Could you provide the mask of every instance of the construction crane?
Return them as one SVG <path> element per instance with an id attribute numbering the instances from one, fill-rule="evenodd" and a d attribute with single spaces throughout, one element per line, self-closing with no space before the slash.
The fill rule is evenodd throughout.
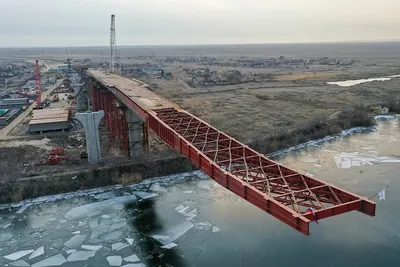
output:
<path id="1" fill-rule="evenodd" d="M 38 109 L 41 105 L 41 85 L 40 68 L 39 62 L 40 61 L 36 60 L 35 69 L 35 81 L 36 99 L 36 101 Z"/>

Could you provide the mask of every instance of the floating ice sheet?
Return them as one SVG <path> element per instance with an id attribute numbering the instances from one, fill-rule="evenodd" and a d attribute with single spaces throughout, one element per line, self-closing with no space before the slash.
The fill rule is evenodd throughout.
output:
<path id="1" fill-rule="evenodd" d="M 28 204 L 21 206 L 21 208 L 15 213 L 19 214 L 23 213 L 28 207 L 32 205 L 33 204 Z"/>
<path id="2" fill-rule="evenodd" d="M 168 244 L 160 247 L 166 249 L 170 249 L 175 247 L 178 245 L 174 243 L 169 243 L 171 244 Z"/>
<path id="3" fill-rule="evenodd" d="M 167 193 L 168 192 L 166 188 L 161 186 L 158 184 L 153 184 L 150 188 L 151 191 L 158 192 L 163 192 Z"/>
<path id="4" fill-rule="evenodd" d="M 18 251 L 8 255 L 4 256 L 5 259 L 6 257 L 6 259 L 14 261 L 19 259 L 33 252 L 35 250 L 21 250 L 23 251 Z"/>
<path id="5" fill-rule="evenodd" d="M 218 227 L 214 226 L 213 227 L 212 231 L 215 232 L 219 232 L 220 230 Z"/>
<path id="6" fill-rule="evenodd" d="M 120 250 L 129 246 L 128 244 L 120 243 L 115 243 L 117 244 L 112 244 L 112 250 Z"/>
<path id="7" fill-rule="evenodd" d="M 213 181 L 200 181 L 197 183 L 197 187 L 202 188 L 200 189 L 211 190 L 212 182 Z"/>
<path id="8" fill-rule="evenodd" d="M 122 228 L 126 226 L 126 222 L 124 220 L 123 222 L 113 223 L 110 227 L 108 231 L 111 232 Z"/>
<path id="9" fill-rule="evenodd" d="M 40 247 L 33 252 L 29 258 L 29 260 L 30 260 L 39 256 L 43 255 L 44 253 L 44 246 L 42 246 Z"/>
<path id="10" fill-rule="evenodd" d="M 70 254 L 67 259 L 68 262 L 83 261 L 88 260 L 90 258 L 95 256 L 96 252 L 97 251 L 77 251 Z"/>
<path id="11" fill-rule="evenodd" d="M 103 240 L 105 241 L 109 241 L 114 240 L 120 237 L 123 233 L 123 231 L 113 231 L 115 232 L 111 232 L 103 236 Z"/>
<path id="12" fill-rule="evenodd" d="M 63 244 L 66 246 L 72 249 L 76 249 L 80 247 L 81 245 L 85 240 L 87 236 L 88 235 L 77 235 L 73 237 Z"/>
<path id="13" fill-rule="evenodd" d="M 124 205 L 137 200 L 136 196 L 132 195 L 127 196 L 123 196 L 99 202 L 81 206 L 72 209 L 66 213 L 65 217 L 69 220 L 77 219 L 81 218 L 90 217 L 111 211 L 112 210 L 119 210 L 123 209 Z"/>
<path id="14" fill-rule="evenodd" d="M 98 194 L 95 195 L 94 198 L 97 199 L 103 200 L 108 199 L 115 198 L 117 196 L 115 192 L 111 191 L 107 192 L 106 192 Z"/>
<path id="15" fill-rule="evenodd" d="M 151 193 L 139 191 L 135 191 L 134 193 L 138 198 L 143 199 L 148 199 L 153 198 L 158 196 L 159 195 L 155 193 Z"/>
<path id="16" fill-rule="evenodd" d="M 122 257 L 120 256 L 109 256 L 107 257 L 107 261 L 108 261 L 110 266 L 121 266 L 122 262 Z"/>
<path id="17" fill-rule="evenodd" d="M 69 254 L 70 254 L 76 251 L 76 249 L 69 249 L 71 250 L 66 250 L 66 253 Z"/>
<path id="18" fill-rule="evenodd" d="M 65 263 L 66 261 L 66 260 L 62 254 L 57 254 L 57 255 L 50 257 L 34 264 L 30 267 L 44 267 L 55 266 L 59 266 Z"/>
<path id="19" fill-rule="evenodd" d="M 182 222 L 161 233 L 156 233 L 150 236 L 155 239 L 164 245 L 171 243 L 183 235 L 190 229 L 194 226 L 193 224 L 186 220 L 183 220 Z"/>
<path id="20" fill-rule="evenodd" d="M 28 267 L 30 266 L 26 261 L 22 260 L 17 260 L 19 261 L 11 262 L 10 264 L 11 266 L 22 267 Z"/>
<path id="21" fill-rule="evenodd" d="M 30 227 L 34 228 L 34 229 L 38 228 L 43 227 L 49 222 L 52 217 L 52 215 L 46 215 L 40 216 L 32 215 L 28 217 Z"/>
<path id="22" fill-rule="evenodd" d="M 96 246 L 92 245 L 82 245 L 81 248 L 84 249 L 92 251 L 97 251 L 103 247 L 100 245 Z"/>
<path id="23" fill-rule="evenodd" d="M 146 265 L 142 263 L 136 263 L 134 264 L 128 264 L 121 267 L 146 267 Z"/>
<path id="24" fill-rule="evenodd" d="M 126 238 L 127 242 L 131 245 L 133 244 L 134 239 L 130 238 Z"/>
<path id="25" fill-rule="evenodd" d="M 135 254 L 131 254 L 133 255 L 123 258 L 124 261 L 129 262 L 139 262 L 140 260 Z"/>
<path id="26" fill-rule="evenodd" d="M 189 190 L 185 191 L 183 191 L 183 193 L 187 194 L 191 194 L 195 191 Z"/>

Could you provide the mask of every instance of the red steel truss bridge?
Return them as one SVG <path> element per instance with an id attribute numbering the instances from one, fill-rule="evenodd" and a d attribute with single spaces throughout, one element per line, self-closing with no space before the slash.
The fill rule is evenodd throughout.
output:
<path id="1" fill-rule="evenodd" d="M 146 85 L 137 80 L 125 78 L 115 74 L 107 74 L 90 69 L 87 73 L 91 80 L 93 108 L 95 111 L 101 109 L 105 111 L 106 124 L 111 134 L 119 140 L 122 148 L 128 153 L 129 147 L 128 124 L 126 120 L 125 111 L 115 106 L 122 106 L 133 111 L 144 121 L 145 125 L 161 138 L 171 147 L 191 161 L 191 163 L 203 171 L 219 184 L 293 228 L 304 234 L 309 235 L 309 222 L 323 219 L 352 211 L 358 211 L 371 216 L 375 216 L 376 203 L 364 197 L 352 193 L 333 185 L 306 175 L 269 159 L 264 155 L 252 149 L 186 111 L 182 110 L 176 105 L 148 90 Z M 304 212 L 310 208 L 314 209 L 314 214 Z"/>

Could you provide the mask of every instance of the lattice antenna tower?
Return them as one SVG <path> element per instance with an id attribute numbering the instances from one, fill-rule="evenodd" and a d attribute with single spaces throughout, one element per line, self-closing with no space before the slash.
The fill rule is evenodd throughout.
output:
<path id="1" fill-rule="evenodd" d="M 35 69 L 35 84 L 36 98 L 37 106 L 38 108 L 41 104 L 41 85 L 40 68 L 39 62 L 40 61 L 36 60 Z"/>
<path id="2" fill-rule="evenodd" d="M 117 51 L 116 42 L 115 23 L 115 15 L 111 15 L 111 19 L 110 36 L 110 72 L 115 72 L 115 68 L 117 61 Z"/>

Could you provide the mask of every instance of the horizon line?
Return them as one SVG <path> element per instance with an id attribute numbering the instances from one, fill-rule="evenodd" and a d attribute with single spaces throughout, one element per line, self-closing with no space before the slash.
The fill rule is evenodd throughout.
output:
<path id="1" fill-rule="evenodd" d="M 199 44 L 201 43 L 185 44 L 138 44 L 132 45 L 134 44 L 130 44 L 116 45 L 119 47 L 144 47 L 149 46 L 147 47 L 156 46 L 221 46 L 225 45 L 228 46 L 239 45 L 237 46 L 244 45 L 282 45 L 305 44 L 345 44 L 345 43 L 349 44 L 354 43 L 352 44 L 363 43 L 395 43 L 400 42 L 400 39 L 387 39 L 383 40 L 369 40 L 337 41 L 326 41 L 308 42 L 304 41 L 294 42 L 282 42 L 260 43 L 207 43 Z M 109 47 L 109 45 L 76 45 L 54 46 L 43 46 L 35 45 L 33 46 L 0 46 L 1 49 L 26 48 L 84 48 L 105 47 Z"/>

